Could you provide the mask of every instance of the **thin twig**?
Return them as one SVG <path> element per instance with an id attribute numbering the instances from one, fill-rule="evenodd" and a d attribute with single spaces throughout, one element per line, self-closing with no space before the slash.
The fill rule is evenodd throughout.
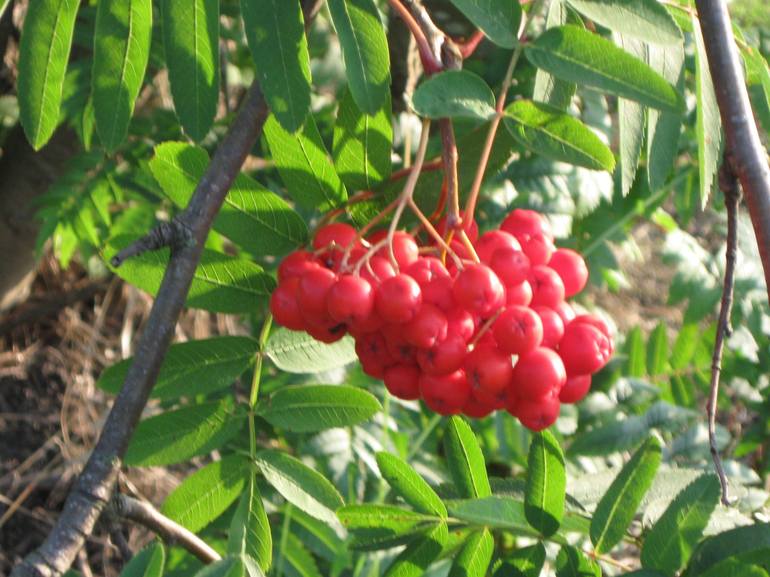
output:
<path id="1" fill-rule="evenodd" d="M 728 482 L 722 464 L 717 445 L 716 434 L 716 419 L 718 392 L 721 372 L 721 366 L 725 337 L 730 335 L 731 331 L 730 320 L 733 301 L 735 272 L 737 252 L 737 212 L 740 201 L 740 195 L 737 179 L 732 169 L 730 158 L 725 154 L 719 177 L 720 188 L 723 193 L 727 216 L 727 236 L 724 281 L 717 331 L 712 360 L 710 387 L 707 410 L 708 414 L 708 426 L 710 450 L 717 474 L 719 478 L 722 493 L 721 500 L 724 505 L 730 505 Z"/>
<path id="2" fill-rule="evenodd" d="M 762 145 L 746 87 L 742 64 L 732 30 L 732 24 L 724 0 L 696 0 L 696 6 L 710 70 L 726 139 L 726 150 L 730 151 L 733 171 L 740 183 L 752 222 L 763 267 L 767 290 L 770 297 L 770 169 L 765 149 Z"/>
<path id="3" fill-rule="evenodd" d="M 161 537 L 166 543 L 178 545 L 186 550 L 204 563 L 208 564 L 221 559 L 219 554 L 195 534 L 163 515 L 149 503 L 121 494 L 116 494 L 111 501 L 111 509 L 118 516 L 143 526 Z"/>
<path id="4" fill-rule="evenodd" d="M 176 218 L 168 222 L 161 222 L 152 230 L 144 236 L 138 239 L 110 259 L 110 264 L 116 268 L 129 259 L 140 255 L 146 252 L 155 251 L 165 247 L 170 247 L 172 251 L 194 243 L 192 232 L 180 219 Z"/>

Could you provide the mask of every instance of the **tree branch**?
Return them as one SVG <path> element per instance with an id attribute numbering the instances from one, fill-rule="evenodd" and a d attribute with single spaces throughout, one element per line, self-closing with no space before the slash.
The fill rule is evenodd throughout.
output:
<path id="1" fill-rule="evenodd" d="M 733 37 L 731 22 L 724 0 L 696 0 L 696 5 L 714 87 L 727 142 L 726 148 L 732 160 L 732 169 L 740 182 L 753 225 L 762 262 L 769 298 L 770 294 L 770 172 L 765 151 L 761 143 L 750 103 L 738 50 Z"/>
<path id="2" fill-rule="evenodd" d="M 206 543 L 192 532 L 176 523 L 162 514 L 150 504 L 123 494 L 116 494 L 112 500 L 110 509 L 115 515 L 143 526 L 160 536 L 166 543 L 179 545 L 204 563 L 208 564 L 221 559 L 220 555 Z"/>
<path id="3" fill-rule="evenodd" d="M 731 333 L 730 321 L 733 301 L 735 272 L 737 252 L 737 213 L 740 200 L 740 194 L 736 177 L 733 172 L 731 159 L 726 153 L 719 175 L 720 188 L 724 195 L 724 199 L 727 215 L 727 242 L 726 246 L 724 282 L 715 342 L 712 360 L 712 369 L 710 383 L 710 391 L 707 408 L 710 451 L 721 486 L 722 495 L 721 500 L 724 505 L 730 505 L 728 481 L 724 472 L 716 441 L 716 418 L 718 391 L 721 372 L 721 363 L 725 337 Z"/>
<path id="4" fill-rule="evenodd" d="M 174 333 L 174 328 L 184 303 L 210 227 L 246 157 L 261 131 L 267 111 L 259 86 L 255 82 L 250 89 L 242 107 L 217 151 L 206 173 L 199 183 L 191 200 L 175 222 L 189 231 L 189 241 L 172 246 L 171 256 L 159 291 L 124 384 L 114 403 L 95 448 L 69 495 L 57 523 L 42 545 L 23 560 L 13 571 L 12 577 L 50 577 L 62 574 L 69 568 L 111 496 L 123 455 L 153 386 Z"/>

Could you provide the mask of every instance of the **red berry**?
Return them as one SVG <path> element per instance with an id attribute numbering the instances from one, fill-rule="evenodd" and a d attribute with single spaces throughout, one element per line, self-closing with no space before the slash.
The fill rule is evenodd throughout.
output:
<path id="1" fill-rule="evenodd" d="M 613 345 L 611 333 L 609 328 L 605 321 L 596 315 L 586 314 L 576 316 L 572 320 L 572 322 L 578 324 L 587 324 L 595 327 L 610 340 L 611 347 Z"/>
<path id="2" fill-rule="evenodd" d="M 305 329 L 305 321 L 301 314 L 297 298 L 300 279 L 296 277 L 290 277 L 279 284 L 272 294 L 270 301 L 270 309 L 273 316 L 278 323 L 289 329 L 298 331 Z"/>
<path id="3" fill-rule="evenodd" d="M 344 324 L 334 323 L 329 324 L 323 323 L 319 323 L 312 321 L 306 321 L 305 330 L 310 335 L 316 340 L 329 344 L 336 342 L 343 338 L 346 333 L 346 328 Z"/>
<path id="4" fill-rule="evenodd" d="M 520 356 L 514 368 L 512 382 L 512 391 L 515 396 L 524 399 L 535 400 L 542 397 L 551 391 L 559 391 L 566 381 L 566 374 L 564 365 L 559 355 L 549 349 L 540 347 Z"/>
<path id="5" fill-rule="evenodd" d="M 561 248 L 554 252 L 548 264 L 548 266 L 557 272 L 565 285 L 565 297 L 571 297 L 579 293 L 586 285 L 588 280 L 589 272 L 585 262 L 581 255 L 571 249 Z"/>
<path id="6" fill-rule="evenodd" d="M 517 285 L 508 285 L 506 288 L 506 294 L 507 298 L 506 303 L 509 306 L 517 305 L 520 306 L 528 306 L 531 304 L 533 297 L 533 292 L 531 284 L 527 281 L 525 281 Z"/>
<path id="7" fill-rule="evenodd" d="M 383 378 L 385 386 L 392 395 L 405 400 L 414 400 L 420 397 L 419 381 L 420 375 L 419 368 L 413 365 L 398 364 L 385 369 Z"/>
<path id="8" fill-rule="evenodd" d="M 505 289 L 495 273 L 488 266 L 481 264 L 473 264 L 465 267 L 458 275 L 453 286 L 453 294 L 455 301 L 471 312 L 484 316 L 488 315 L 503 306 L 506 300 Z"/>
<path id="9" fill-rule="evenodd" d="M 355 337 L 361 336 L 378 331 L 382 328 L 385 323 L 378 314 L 376 310 L 372 310 L 369 316 L 362 320 L 356 321 L 355 323 L 348 325 L 348 332 Z"/>
<path id="10" fill-rule="evenodd" d="M 312 253 L 304 250 L 298 250 L 291 253 L 284 258 L 277 270 L 279 283 L 283 282 L 289 278 L 302 276 L 307 271 L 314 268 L 320 268 L 321 266 L 317 261 Z"/>
<path id="11" fill-rule="evenodd" d="M 357 338 L 355 345 L 355 350 L 365 373 L 375 378 L 382 378 L 384 373 L 385 368 L 394 364 L 394 360 L 388 351 L 383 335 L 379 333 L 371 333 Z"/>
<path id="12" fill-rule="evenodd" d="M 395 276 L 396 272 L 388 258 L 377 255 L 373 255 L 368 262 L 363 265 L 360 270 L 360 276 L 368 281 L 375 287 L 385 280 Z"/>
<path id="13" fill-rule="evenodd" d="M 532 306 L 543 306 L 554 308 L 563 301 L 565 295 L 563 282 L 557 273 L 549 267 L 542 265 L 532 267 L 530 272 L 529 281 L 532 286 L 533 291 Z"/>
<path id="14" fill-rule="evenodd" d="M 495 345 L 478 345 L 466 357 L 464 367 L 467 379 L 473 389 L 480 389 L 492 395 L 496 395 L 508 387 L 512 378 L 513 368 L 510 355 L 500 350 Z"/>
<path id="15" fill-rule="evenodd" d="M 610 341 L 599 329 L 592 325 L 574 321 L 567 326 L 564 335 L 559 345 L 559 353 L 569 376 L 593 374 L 606 365 L 612 353 Z"/>
<path id="16" fill-rule="evenodd" d="M 557 347 L 564 334 L 565 328 L 564 323 L 558 313 L 554 310 L 547 307 L 535 307 L 535 311 L 541 319 L 543 327 L 543 337 L 542 346 L 553 349 Z"/>
<path id="17" fill-rule="evenodd" d="M 542 431 L 555 423 L 558 418 L 560 410 L 560 403 L 557 395 L 550 393 L 536 400 L 519 399 L 514 407 L 515 415 L 525 427 L 535 432 Z"/>
<path id="18" fill-rule="evenodd" d="M 331 223 L 322 227 L 317 230 L 313 239 L 313 247 L 317 250 L 333 246 L 344 250 L 350 245 L 356 242 L 358 233 L 354 227 L 348 224 L 342 223 Z"/>
<path id="19" fill-rule="evenodd" d="M 457 334 L 450 333 L 446 339 L 431 349 L 425 350 L 419 350 L 417 353 L 417 361 L 421 368 L 426 374 L 433 375 L 441 375 L 450 373 L 455 371 L 462 366 L 467 355 L 467 345 L 465 340 Z"/>
<path id="20" fill-rule="evenodd" d="M 376 310 L 384 321 L 394 323 L 404 323 L 410 321 L 416 314 L 422 302 L 422 297 L 419 284 L 411 277 L 405 274 L 399 274 L 382 282 L 376 290 L 375 301 Z"/>
<path id="21" fill-rule="evenodd" d="M 453 307 L 452 294 L 452 280 L 449 273 L 443 263 L 435 257 L 421 257 L 407 268 L 405 272 L 417 281 L 420 286 L 424 303 L 431 303 L 446 311 Z"/>
<path id="22" fill-rule="evenodd" d="M 501 225 L 500 229 L 510 233 L 521 241 L 538 234 L 542 234 L 552 240 L 553 236 L 550 225 L 547 220 L 536 211 L 524 209 L 515 209 L 506 218 Z"/>
<path id="23" fill-rule="evenodd" d="M 404 270 L 419 258 L 419 249 L 415 240 L 410 234 L 402 231 L 396 231 L 393 238 L 393 255 L 400 269 Z M 377 252 L 380 255 L 390 259 L 390 251 L 389 247 L 385 246 Z"/>
<path id="24" fill-rule="evenodd" d="M 555 248 L 552 240 L 548 237 L 542 234 L 537 234 L 522 242 L 522 249 L 529 259 L 532 266 L 543 265 L 547 264 L 551 258 Z"/>
<path id="25" fill-rule="evenodd" d="M 471 340 L 476 330 L 476 323 L 473 316 L 467 310 L 455 307 L 446 312 L 447 324 L 447 334 L 456 334 L 460 336 L 467 342 Z"/>
<path id="26" fill-rule="evenodd" d="M 422 374 L 419 382 L 421 395 L 427 406 L 437 413 L 444 415 L 459 414 L 470 398 L 471 390 L 463 370 L 458 370 L 451 373 L 437 376 Z"/>
<path id="27" fill-rule="evenodd" d="M 475 249 L 480 260 L 485 263 L 490 264 L 494 253 L 498 250 L 503 249 L 516 250 L 521 251 L 521 246 L 514 236 L 504 231 L 498 230 L 492 230 L 481 235 L 476 244 Z"/>
<path id="28" fill-rule="evenodd" d="M 470 418 L 479 419 L 489 416 L 496 408 L 496 407 L 477 399 L 472 395 L 462 409 L 462 413 Z"/>
<path id="29" fill-rule="evenodd" d="M 558 313 L 562 320 L 565 327 L 574 319 L 576 318 L 576 314 L 573 308 L 566 301 L 562 301 L 553 309 Z"/>
<path id="30" fill-rule="evenodd" d="M 563 403 L 576 403 L 582 400 L 587 395 L 590 390 L 591 384 L 591 375 L 577 375 L 579 376 L 569 377 L 559 393 L 559 400 Z"/>
<path id="31" fill-rule="evenodd" d="M 333 320 L 343 323 L 351 324 L 364 322 L 372 313 L 374 306 L 374 291 L 369 282 L 357 276 L 347 274 L 341 276 L 328 292 L 326 301 L 328 313 Z"/>
<path id="32" fill-rule="evenodd" d="M 418 348 L 427 349 L 432 347 L 446 338 L 448 325 L 446 317 L 442 311 L 434 305 L 428 304 L 423 304 L 413 319 L 403 327 L 405 339 L 411 344 Z"/>
<path id="33" fill-rule="evenodd" d="M 490 264 L 491 267 L 501 281 L 507 288 L 513 285 L 517 285 L 527 280 L 530 268 L 530 262 L 528 257 L 520 250 L 516 250 L 509 248 L 499 248 L 493 252 Z"/>
<path id="34" fill-rule="evenodd" d="M 391 356 L 398 362 L 404 364 L 414 364 L 417 351 L 413 345 L 406 339 L 403 325 L 390 324 L 385 326 L 381 329 L 384 336 L 387 349 Z"/>
<path id="35" fill-rule="evenodd" d="M 509 306 L 498 318 L 493 325 L 493 333 L 498 346 L 504 351 L 510 354 L 521 355 L 533 350 L 541 344 L 544 334 L 543 327 L 541 319 L 536 312 L 529 308 L 521 306 Z"/>
<path id="36" fill-rule="evenodd" d="M 298 290 L 298 300 L 300 309 L 304 317 L 309 320 L 315 320 L 327 318 L 328 314 L 326 306 L 326 300 L 328 293 L 331 288 L 337 281 L 337 275 L 333 272 L 327 269 L 319 267 L 305 272 L 300 278 Z"/>

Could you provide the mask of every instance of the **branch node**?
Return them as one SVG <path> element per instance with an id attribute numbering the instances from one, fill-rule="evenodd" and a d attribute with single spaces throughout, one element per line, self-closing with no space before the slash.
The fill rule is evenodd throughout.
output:
<path id="1" fill-rule="evenodd" d="M 144 236 L 138 239 L 111 258 L 110 263 L 113 267 L 117 268 L 128 259 L 138 256 L 146 252 L 155 251 L 169 246 L 172 251 L 193 245 L 195 241 L 191 230 L 180 218 L 176 217 L 168 222 L 162 222 Z"/>

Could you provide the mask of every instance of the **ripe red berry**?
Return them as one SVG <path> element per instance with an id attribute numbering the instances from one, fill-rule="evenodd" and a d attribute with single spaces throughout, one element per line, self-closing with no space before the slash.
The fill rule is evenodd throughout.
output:
<path id="1" fill-rule="evenodd" d="M 508 285 L 506 288 L 506 304 L 509 306 L 528 306 L 531 304 L 533 297 L 532 285 L 527 281 L 523 281 L 517 285 Z"/>
<path id="2" fill-rule="evenodd" d="M 337 275 L 333 272 L 327 269 L 319 267 L 305 272 L 300 278 L 298 290 L 298 301 L 300 309 L 304 317 L 308 320 L 321 320 L 328 317 L 326 305 L 326 298 L 330 289 L 337 282 Z"/>
<path id="3" fill-rule="evenodd" d="M 462 409 L 462 413 L 470 418 L 479 419 L 489 416 L 496 408 L 496 407 L 487 403 L 477 399 L 473 394 L 469 399 Z"/>
<path id="4" fill-rule="evenodd" d="M 405 325 L 403 329 L 405 338 L 409 343 L 419 348 L 426 349 L 430 348 L 446 338 L 448 325 L 447 319 L 445 315 L 438 307 L 427 303 L 422 305 L 413 319 Z"/>
<path id="5" fill-rule="evenodd" d="M 599 329 L 592 325 L 573 321 L 566 328 L 565 333 L 559 345 L 559 353 L 569 376 L 592 374 L 596 372 L 606 365 L 612 353 L 610 341 Z"/>
<path id="6" fill-rule="evenodd" d="M 477 345 L 466 357 L 464 365 L 465 374 L 472 389 L 480 389 L 492 395 L 496 395 L 508 387 L 512 378 L 513 368 L 510 355 L 502 351 L 495 346 L 487 344 L 488 345 Z"/>
<path id="7" fill-rule="evenodd" d="M 587 324 L 595 327 L 610 340 L 611 348 L 613 344 L 610 330 L 606 322 L 596 315 L 588 314 L 582 314 L 573 318 L 572 321 L 577 324 Z"/>
<path id="8" fill-rule="evenodd" d="M 454 307 L 446 312 L 447 324 L 447 334 L 456 334 L 460 336 L 467 342 L 471 340 L 476 330 L 476 322 L 473 316 L 465 309 Z"/>
<path id="9" fill-rule="evenodd" d="M 533 235 L 522 243 L 522 249 L 529 259 L 532 266 L 544 265 L 549 262 L 555 249 L 553 242 L 550 238 L 542 234 Z"/>
<path id="10" fill-rule="evenodd" d="M 344 324 L 309 321 L 306 318 L 305 331 L 316 340 L 329 344 L 336 342 L 343 338 L 346 333 L 346 328 Z"/>
<path id="11" fill-rule="evenodd" d="M 541 319 L 543 327 L 543 337 L 542 346 L 553 349 L 556 349 L 564 334 L 565 328 L 564 323 L 558 313 L 554 310 L 547 307 L 535 307 L 535 311 Z"/>
<path id="12" fill-rule="evenodd" d="M 279 284 L 272 294 L 270 301 L 270 309 L 273 316 L 277 322 L 288 329 L 297 331 L 305 329 L 305 321 L 301 314 L 297 298 L 300 279 L 297 277 L 290 277 Z"/>
<path id="13" fill-rule="evenodd" d="M 493 254 L 490 262 L 490 266 L 504 285 L 508 288 L 513 285 L 517 285 L 527 280 L 530 268 L 530 262 L 528 257 L 522 251 L 509 248 L 498 248 Z"/>
<path id="14" fill-rule="evenodd" d="M 368 262 L 363 265 L 360 270 L 361 277 L 369 281 L 372 286 L 376 286 L 386 280 L 395 276 L 396 272 L 388 258 L 377 255 L 373 255 Z"/>
<path id="15" fill-rule="evenodd" d="M 441 375 L 450 373 L 455 371 L 462 366 L 467 355 L 467 345 L 465 340 L 457 334 L 450 333 L 445 340 L 439 343 L 431 349 L 425 350 L 426 349 L 418 350 L 417 355 L 417 361 L 421 368 L 426 374 L 433 375 Z"/>
<path id="16" fill-rule="evenodd" d="M 422 374 L 419 382 L 421 395 L 427 406 L 437 413 L 444 415 L 459 414 L 470 398 L 470 388 L 463 370 L 458 370 L 448 374 L 435 376 L 426 374 Z"/>
<path id="17" fill-rule="evenodd" d="M 570 304 L 565 301 L 562 301 L 553 309 L 558 313 L 562 320 L 565 327 L 574 319 L 576 318 L 576 314 L 574 310 Z"/>
<path id="18" fill-rule="evenodd" d="M 550 225 L 545 218 L 535 211 L 526 209 L 515 209 L 506 218 L 501 225 L 500 229 L 510 233 L 521 241 L 538 234 L 542 234 L 552 240 L 553 236 Z"/>
<path id="19" fill-rule="evenodd" d="M 465 267 L 457 276 L 453 287 L 453 295 L 456 302 L 473 313 L 486 316 L 492 313 L 504 305 L 506 300 L 505 289 L 495 273 L 488 267 L 482 264 L 473 264 Z"/>
<path id="20" fill-rule="evenodd" d="M 452 293 L 452 280 L 449 273 L 443 263 L 435 257 L 421 257 L 406 269 L 406 273 L 417 281 L 420 286 L 424 303 L 432 303 L 443 310 L 447 311 L 453 308 Z"/>
<path id="21" fill-rule="evenodd" d="M 361 363 L 363 371 L 367 374 L 375 378 L 382 378 L 386 367 L 395 364 L 395 361 L 387 350 L 385 339 L 381 333 L 370 333 L 356 339 L 355 348 L 356 353 Z"/>
<path id="22" fill-rule="evenodd" d="M 502 350 L 513 355 L 521 355 L 533 350 L 540 345 L 543 339 L 543 326 L 540 318 L 534 310 L 521 306 L 509 306 L 495 321 L 492 328 L 495 340 Z"/>
<path id="23" fill-rule="evenodd" d="M 558 396 L 552 392 L 536 400 L 520 399 L 516 402 L 514 409 L 515 415 L 525 427 L 535 432 L 542 431 L 555 423 L 558 418 L 560 410 L 560 404 Z"/>
<path id="24" fill-rule="evenodd" d="M 571 297 L 579 293 L 586 285 L 588 280 L 589 272 L 585 262 L 581 255 L 571 249 L 559 248 L 553 254 L 547 265 L 557 272 L 561 278 L 565 287 L 565 297 Z"/>
<path id="25" fill-rule="evenodd" d="M 318 229 L 313 239 L 313 247 L 317 250 L 333 246 L 343 250 L 356 241 L 358 233 L 354 227 L 345 223 L 330 223 Z"/>
<path id="26" fill-rule="evenodd" d="M 559 400 L 563 403 L 576 403 L 582 400 L 587 395 L 590 390 L 591 384 L 591 375 L 577 375 L 579 376 L 569 377 L 559 393 Z"/>
<path id="27" fill-rule="evenodd" d="M 420 376 L 420 372 L 417 366 L 411 365 L 397 364 L 385 369 L 383 379 L 385 386 L 392 395 L 405 400 L 414 400 L 420 398 L 419 380 Z"/>
<path id="28" fill-rule="evenodd" d="M 326 302 L 329 315 L 334 321 L 351 324 L 362 323 L 371 315 L 374 308 L 374 290 L 368 281 L 358 276 L 347 274 L 339 277 L 336 283 L 329 289 Z"/>
<path id="29" fill-rule="evenodd" d="M 543 306 L 554 308 L 563 301 L 565 296 L 563 283 L 560 277 L 555 271 L 544 265 L 533 266 L 530 272 L 529 281 L 532 286 L 533 291 L 532 306 Z"/>
<path id="30" fill-rule="evenodd" d="M 551 391 L 559 391 L 564 384 L 567 378 L 564 365 L 559 355 L 550 349 L 539 347 L 529 352 L 520 356 L 514 368 L 512 380 L 512 391 L 514 395 L 522 399 L 537 400 Z"/>
<path id="31" fill-rule="evenodd" d="M 375 299 L 376 310 L 384 321 L 394 323 L 404 323 L 410 321 L 416 314 L 422 302 L 422 294 L 418 283 L 411 277 L 405 274 L 399 274 L 382 282 L 376 290 Z"/>
<path id="32" fill-rule="evenodd" d="M 284 258 L 278 268 L 277 272 L 279 284 L 285 281 L 289 278 L 302 276 L 307 271 L 314 268 L 320 268 L 321 266 L 315 258 L 313 254 L 304 250 L 298 250 L 291 253 Z"/>
<path id="33" fill-rule="evenodd" d="M 483 233 L 475 245 L 476 252 L 481 261 L 487 264 L 491 264 L 493 254 L 498 250 L 505 249 L 521 251 L 521 246 L 514 236 L 504 231 L 498 230 L 494 230 Z"/>
<path id="34" fill-rule="evenodd" d="M 404 270 L 419 258 L 419 249 L 415 240 L 410 234 L 402 231 L 396 231 L 393 238 L 393 254 L 399 269 Z M 386 246 L 379 250 L 377 254 L 390 259 L 390 248 Z"/>

